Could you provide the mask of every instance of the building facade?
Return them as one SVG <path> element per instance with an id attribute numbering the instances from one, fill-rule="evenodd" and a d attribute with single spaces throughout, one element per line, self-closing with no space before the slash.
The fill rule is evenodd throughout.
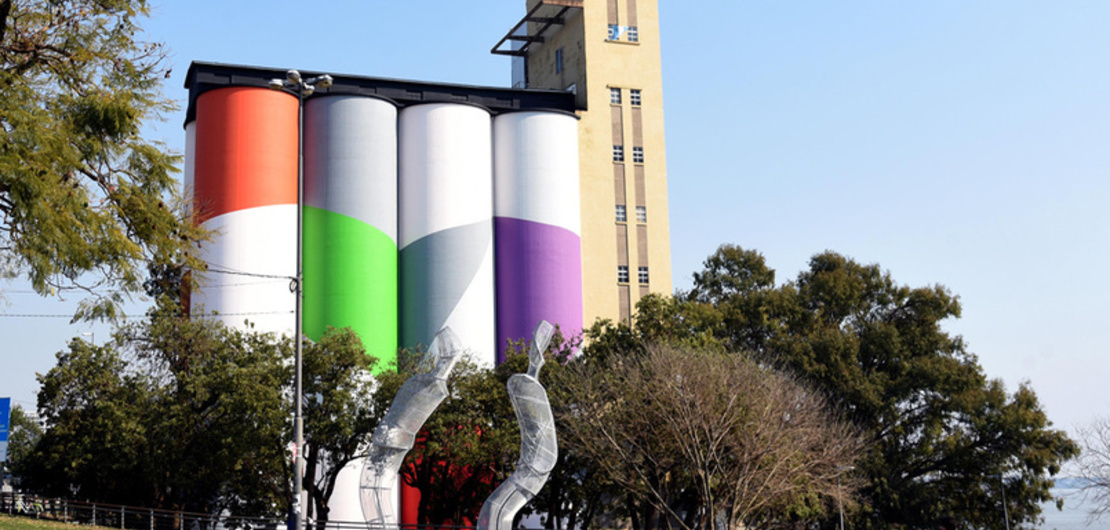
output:
<path id="1" fill-rule="evenodd" d="M 499 41 L 493 53 L 513 56 L 513 87 L 565 90 L 574 92 L 578 109 L 584 315 L 587 326 L 599 317 L 628 322 L 638 300 L 647 293 L 672 293 L 666 161 L 658 7 L 657 0 L 526 0 L 526 16 Z"/>

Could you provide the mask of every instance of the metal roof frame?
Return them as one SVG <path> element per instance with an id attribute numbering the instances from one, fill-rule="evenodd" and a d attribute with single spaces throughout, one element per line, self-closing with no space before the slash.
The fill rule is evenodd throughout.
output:
<path id="1" fill-rule="evenodd" d="M 491 50 L 491 54 L 514 56 L 526 56 L 532 44 L 541 43 L 545 41 L 544 33 L 553 26 L 565 24 L 565 15 L 570 9 L 583 7 L 583 0 L 541 0 L 538 4 L 528 11 L 526 15 L 503 36 Z M 522 34 L 517 34 L 522 27 L 527 28 L 529 23 L 540 24 L 534 35 L 526 31 Z M 501 49 L 508 42 L 519 42 L 523 43 L 518 49 Z M 546 10 L 553 12 L 549 15 L 540 13 L 544 8 L 552 5 L 555 9 Z"/>

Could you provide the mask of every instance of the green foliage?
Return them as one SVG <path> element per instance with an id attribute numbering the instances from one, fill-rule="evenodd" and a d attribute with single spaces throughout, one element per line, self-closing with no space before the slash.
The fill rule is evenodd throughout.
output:
<path id="1" fill-rule="evenodd" d="M 947 334 L 940 326 L 945 319 L 960 317 L 959 299 L 942 286 L 914 288 L 899 285 L 876 265 L 863 265 L 830 251 L 815 256 L 795 281 L 777 287 L 760 254 L 726 244 L 705 262 L 705 271 L 695 275 L 695 288 L 681 296 L 685 303 L 703 306 L 702 314 L 716 314 L 716 320 L 693 327 L 695 331 L 710 331 L 727 346 L 754 352 L 761 361 L 784 367 L 827 394 L 837 408 L 867 433 L 875 447 L 855 470 L 863 482 L 853 528 L 885 528 L 931 524 L 952 515 L 974 527 L 1001 526 L 1001 498 L 998 475 L 1003 476 L 1011 519 L 1020 522 L 1036 522 L 1040 512 L 1038 504 L 1050 498 L 1051 479 L 1063 462 L 1077 454 L 1076 445 L 1061 431 L 1052 429 L 1032 390 L 1025 383 L 1010 395 L 999 381 L 989 380 L 960 337 Z"/>
<path id="2" fill-rule="evenodd" d="M 227 328 L 213 320 L 179 318 L 171 313 L 125 329 L 119 336 L 133 360 L 133 367 L 148 378 L 147 384 L 156 394 L 150 409 L 157 412 L 148 430 L 150 472 L 158 478 L 156 505 L 206 512 L 227 510 L 235 514 L 266 514 L 287 498 L 282 440 L 287 432 L 287 406 L 283 391 L 291 373 L 282 361 L 291 357 L 290 342 L 269 334 L 255 334 Z"/>
<path id="3" fill-rule="evenodd" d="M 33 489 L 56 496 L 72 496 L 94 501 L 213 513 L 226 511 L 235 514 L 279 514 L 289 496 L 283 440 L 287 438 L 287 407 L 282 391 L 291 374 L 283 361 L 291 356 L 289 344 L 274 337 L 227 329 L 215 321 L 184 319 L 156 312 L 149 320 L 120 330 L 113 343 L 95 347 L 79 339 L 71 342 L 68 351 L 59 352 L 57 365 L 40 378 L 39 411 L 48 426 L 31 458 L 28 482 Z"/>
<path id="4" fill-rule="evenodd" d="M 179 157 L 140 136 L 143 123 L 175 108 L 161 93 L 161 83 L 168 73 L 163 66 L 164 50 L 161 45 L 136 40 L 137 20 L 149 12 L 146 0 L 4 0 L 0 9 L 0 277 L 26 276 L 40 295 L 78 288 L 91 296 L 83 301 L 77 318 L 114 317 L 127 294 L 140 291 L 147 262 L 201 266 L 187 251 L 203 234 L 183 215 L 174 175 Z"/>
<path id="5" fill-rule="evenodd" d="M 38 398 L 38 411 L 48 428 L 37 445 L 28 466 L 27 485 L 32 489 L 51 495 L 93 499 L 104 502 L 123 502 L 149 498 L 153 477 L 146 476 L 144 466 L 149 409 L 145 405 L 152 401 L 151 391 L 140 377 L 127 371 L 127 365 L 113 346 L 96 346 L 76 339 L 69 344 L 69 350 L 57 353 L 57 365 L 40 378 L 41 388 Z"/>
<path id="6" fill-rule="evenodd" d="M 21 481 L 21 477 L 26 473 L 31 454 L 42 435 L 42 429 L 38 422 L 27 414 L 23 407 L 16 405 L 11 408 L 9 422 L 9 435 L 8 460 L 4 465 L 11 471 L 17 486 Z"/>
<path id="7" fill-rule="evenodd" d="M 369 436 L 380 421 L 384 410 L 374 399 L 375 382 L 370 374 L 377 360 L 366 355 L 362 342 L 350 328 L 339 330 L 329 327 L 318 343 L 308 343 L 304 350 L 303 361 L 304 393 L 306 400 L 303 412 L 306 449 L 305 487 L 314 504 L 314 517 L 322 523 L 328 521 L 329 503 L 339 474 L 343 467 L 364 453 Z M 307 477 L 318 477 L 315 481 Z"/>
<path id="8" fill-rule="evenodd" d="M 98 347 L 74 339 L 69 350 L 58 354 L 58 365 L 40 379 L 39 407 L 48 428 L 24 467 L 30 487 L 41 492 L 105 502 L 200 512 L 281 516 L 289 505 L 292 467 L 285 450 L 292 437 L 290 424 L 293 344 L 290 338 L 226 328 L 216 320 L 182 318 L 173 296 L 163 295 L 147 320 L 119 330 L 113 343 Z M 307 468 L 305 487 L 313 500 L 317 518 L 326 522 L 329 502 L 340 470 L 362 452 L 382 412 L 370 373 L 375 360 L 366 356 L 359 338 L 349 329 L 329 329 L 318 343 L 307 343 L 304 354 L 305 433 Z M 165 274 L 173 285 L 174 272 Z"/>

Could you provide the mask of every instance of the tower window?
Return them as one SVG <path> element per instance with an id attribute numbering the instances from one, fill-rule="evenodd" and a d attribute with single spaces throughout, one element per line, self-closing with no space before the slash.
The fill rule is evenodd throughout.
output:
<path id="1" fill-rule="evenodd" d="M 610 104 L 620 104 L 622 99 L 621 92 L 621 88 L 610 88 Z"/>
<path id="2" fill-rule="evenodd" d="M 636 216 L 636 220 L 641 223 L 647 223 L 647 215 L 645 206 L 636 206 L 635 210 Z"/>
<path id="3" fill-rule="evenodd" d="M 619 39 L 621 31 L 621 27 L 619 25 L 611 24 L 608 27 L 608 40 L 614 41 Z"/>
<path id="4" fill-rule="evenodd" d="M 630 26 L 626 28 L 627 40 L 630 42 L 638 42 L 638 26 Z"/>
<path id="5" fill-rule="evenodd" d="M 560 73 L 563 71 L 564 67 L 563 48 L 562 47 L 555 49 L 555 73 Z"/>
<path id="6" fill-rule="evenodd" d="M 616 213 L 615 217 L 617 222 L 627 222 L 627 214 L 625 205 L 616 205 Z"/>
<path id="7" fill-rule="evenodd" d="M 613 162 L 624 162 L 624 154 L 623 145 L 613 145 Z"/>
<path id="8" fill-rule="evenodd" d="M 638 267 L 638 282 L 641 284 L 649 284 L 649 276 L 648 267 Z"/>
<path id="9" fill-rule="evenodd" d="M 618 266 L 618 283 L 629 283 L 629 269 L 627 265 Z"/>
<path id="10" fill-rule="evenodd" d="M 633 159 L 633 163 L 644 163 L 644 154 L 643 147 L 633 147 L 633 153 L 632 151 Z"/>
<path id="11" fill-rule="evenodd" d="M 641 89 L 630 89 L 630 104 L 634 106 L 641 106 Z"/>

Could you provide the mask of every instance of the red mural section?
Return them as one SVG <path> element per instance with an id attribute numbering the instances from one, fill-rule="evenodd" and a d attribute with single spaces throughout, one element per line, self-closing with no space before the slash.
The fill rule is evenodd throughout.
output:
<path id="1" fill-rule="evenodd" d="M 223 214 L 255 207 L 297 203 L 298 124 L 297 120 L 298 100 L 288 93 L 253 87 L 231 87 L 208 91 L 198 97 L 196 107 L 196 135 L 194 199 L 198 223 Z"/>

